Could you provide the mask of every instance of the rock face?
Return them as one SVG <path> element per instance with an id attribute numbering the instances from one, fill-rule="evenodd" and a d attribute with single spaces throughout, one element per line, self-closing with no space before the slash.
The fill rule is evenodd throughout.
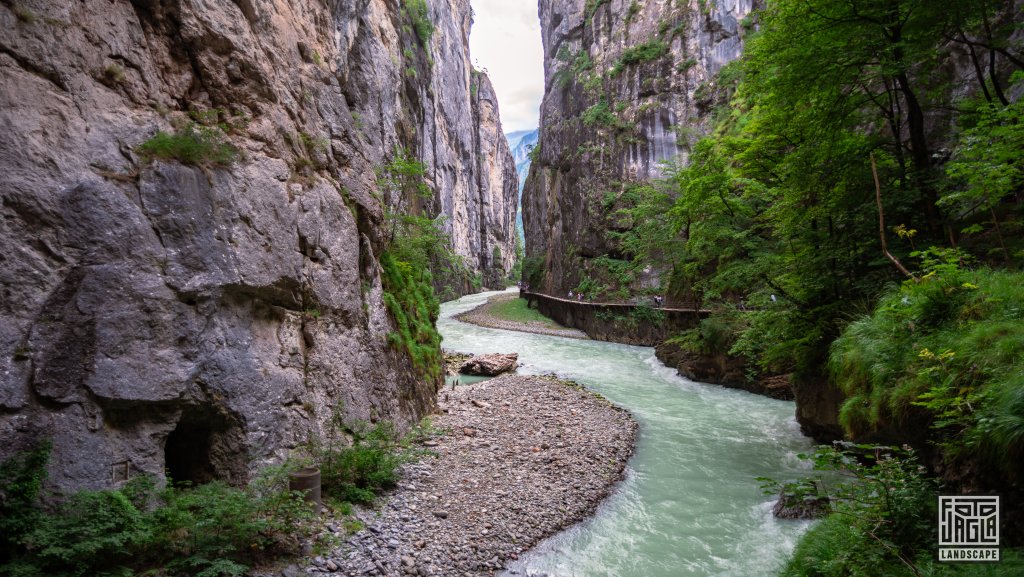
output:
<path id="1" fill-rule="evenodd" d="M 515 161 L 501 127 L 497 97 L 486 74 L 473 70 L 472 74 L 473 112 L 477 133 L 475 148 L 477 190 L 479 221 L 473 228 L 474 218 L 452 219 L 453 223 L 471 225 L 465 228 L 459 227 L 459 236 L 472 240 L 478 238 L 478 243 L 470 243 L 470 253 L 476 256 L 475 270 L 481 272 L 484 286 L 500 290 L 508 285 L 512 267 L 515 263 L 515 246 L 516 220 L 519 198 L 519 179 Z"/>
<path id="2" fill-rule="evenodd" d="M 726 354 L 709 355 L 699 354 L 685 350 L 678 345 L 671 342 L 663 342 L 656 345 L 655 349 L 656 357 L 667 366 L 675 368 L 679 374 L 694 381 L 717 384 L 731 388 L 736 388 L 782 400 L 793 400 L 795 397 L 790 375 L 772 375 L 762 376 L 752 379 L 747 375 L 748 364 L 742 358 Z"/>
<path id="3" fill-rule="evenodd" d="M 621 228 L 614 216 L 620 197 L 630 184 L 661 175 L 661 161 L 686 161 L 690 148 L 706 128 L 706 120 L 716 93 L 714 75 L 728 62 L 737 58 L 742 52 L 745 19 L 753 8 L 753 0 L 698 0 L 633 2 L 629 0 L 540 0 L 540 13 L 545 55 L 546 91 L 542 106 L 538 161 L 533 163 L 522 195 L 527 261 L 534 260 L 537 274 L 529 279 L 534 290 L 559 295 L 576 286 L 585 276 L 597 274 L 595 258 L 607 255 L 616 258 L 622 255 L 609 233 Z"/>
<path id="4" fill-rule="evenodd" d="M 0 6 L 0 198 L 0 460 L 42 438 L 53 439 L 50 479 L 60 487 L 102 488 L 142 472 L 200 481 L 215 477 L 241 483 L 254 470 L 322 431 L 333 407 L 341 403 L 350 418 L 385 418 L 408 424 L 434 405 L 437 382 L 418 375 L 404 352 L 387 345 L 394 324 L 385 307 L 378 259 L 388 241 L 375 171 L 403 149 L 424 163 L 433 198 L 424 200 L 427 213 L 444 215 L 456 250 L 479 275 L 492 280 L 508 273 L 514 252 L 515 173 L 487 79 L 471 73 L 468 54 L 469 0 L 429 2 L 433 33 L 418 38 L 412 17 L 391 0 L 234 0 L 122 0 L 64 3 L 28 0 Z M 191 122 L 199 135 L 224 133 L 241 154 L 231 163 L 144 160 L 139 148 L 159 131 L 183 133 Z"/>
<path id="5" fill-rule="evenodd" d="M 495 353 L 490 354 L 474 356 L 463 363 L 460 369 L 461 373 L 469 375 L 490 376 L 496 376 L 506 372 L 513 371 L 517 367 L 518 353 L 505 354 Z"/>
<path id="6" fill-rule="evenodd" d="M 787 519 L 817 519 L 826 516 L 830 511 L 830 501 L 828 497 L 823 495 L 805 495 L 788 493 L 784 490 L 780 493 L 779 498 L 773 506 L 772 510 L 774 518 Z"/>

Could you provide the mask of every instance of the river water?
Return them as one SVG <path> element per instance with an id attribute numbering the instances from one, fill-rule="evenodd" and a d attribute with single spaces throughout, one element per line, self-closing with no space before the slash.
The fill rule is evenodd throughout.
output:
<path id="1" fill-rule="evenodd" d="M 640 424 L 639 441 L 623 482 L 592 518 L 548 539 L 511 566 L 506 575 L 548 575 L 552 577 L 658 577 L 713 576 L 760 577 L 774 574 L 794 547 L 796 539 L 810 526 L 807 522 L 775 520 L 771 514 L 772 499 L 761 493 L 755 476 L 790 479 L 806 474 L 805 465 L 795 454 L 808 450 L 812 443 L 798 431 L 793 403 L 687 380 L 657 361 L 651 348 L 482 328 L 456 321 L 450 317 L 484 303 L 494 292 L 471 295 L 442 305 L 438 324 L 446 349 L 468 353 L 519 352 L 521 374 L 554 373 L 581 383 L 630 411 Z"/>

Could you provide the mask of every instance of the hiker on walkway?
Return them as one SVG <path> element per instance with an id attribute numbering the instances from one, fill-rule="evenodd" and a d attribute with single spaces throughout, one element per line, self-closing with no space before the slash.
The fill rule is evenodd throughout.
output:
<path id="1" fill-rule="evenodd" d="M 568 292 L 568 298 L 571 299 L 574 297 L 574 294 L 572 290 L 570 289 Z"/>

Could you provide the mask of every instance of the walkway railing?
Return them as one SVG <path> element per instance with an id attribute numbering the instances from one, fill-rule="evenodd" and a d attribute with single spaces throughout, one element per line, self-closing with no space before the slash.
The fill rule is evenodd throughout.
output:
<path id="1" fill-rule="evenodd" d="M 660 306 L 655 306 L 652 299 L 625 301 L 604 301 L 580 300 L 576 298 L 559 297 L 543 293 L 520 289 L 520 297 L 538 296 L 566 303 L 571 303 L 596 306 L 632 308 L 639 306 L 647 306 L 653 309 L 668 312 L 710 312 L 710 309 L 698 309 L 696 302 L 690 301 L 667 301 Z"/>

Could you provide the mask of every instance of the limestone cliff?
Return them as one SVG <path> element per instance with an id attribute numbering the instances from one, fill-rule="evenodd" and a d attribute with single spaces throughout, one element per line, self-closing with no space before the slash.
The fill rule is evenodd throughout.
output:
<path id="1" fill-rule="evenodd" d="M 519 192 L 519 179 L 515 161 L 501 126 L 497 98 L 490 81 L 485 73 L 474 70 L 471 91 L 473 95 L 474 117 L 477 129 L 476 156 L 478 166 L 476 167 L 479 217 L 478 221 L 470 217 L 468 223 L 479 223 L 478 228 L 467 228 L 459 232 L 473 239 L 475 231 L 479 231 L 479 243 L 471 245 L 473 254 L 477 256 L 477 270 L 483 271 L 483 285 L 490 288 L 501 289 L 508 285 L 511 270 L 515 263 L 515 239 Z M 463 222 L 460 218 L 453 222 Z"/>
<path id="2" fill-rule="evenodd" d="M 387 242 L 377 172 L 402 149 L 423 162 L 433 197 L 422 207 L 430 215 L 443 215 L 455 249 L 475 272 L 495 283 L 512 267 L 516 178 L 488 82 L 472 75 L 468 53 L 470 0 L 431 0 L 428 14 L 416 16 L 395 0 L 119 0 L 60 3 L 43 0 L 3 0 L 0 4 L 0 215 L 0 459 L 43 437 L 54 440 L 51 479 L 65 487 L 103 487 L 141 472 L 202 481 L 215 476 L 236 482 L 323 429 L 333 407 L 341 404 L 349 417 L 411 422 L 433 406 L 436 383 L 419 375 L 404 352 L 387 344 L 395 323 L 385 308 L 378 259 Z M 157 133 L 191 135 L 191 146 L 147 160 L 141 152 Z"/>
<path id="3" fill-rule="evenodd" d="M 726 63 L 740 57 L 745 19 L 753 8 L 753 0 L 540 0 L 540 11 L 545 57 L 546 90 L 542 106 L 538 161 L 533 163 L 524 191 L 523 206 L 527 262 L 532 262 L 534 288 L 559 295 L 576 286 L 586 275 L 595 274 L 593 259 L 604 255 L 621 256 L 608 233 L 616 228 L 613 216 L 619 197 L 630 183 L 660 175 L 662 161 L 686 161 L 688 150 L 707 127 L 707 117 L 715 92 L 715 75 Z"/>

